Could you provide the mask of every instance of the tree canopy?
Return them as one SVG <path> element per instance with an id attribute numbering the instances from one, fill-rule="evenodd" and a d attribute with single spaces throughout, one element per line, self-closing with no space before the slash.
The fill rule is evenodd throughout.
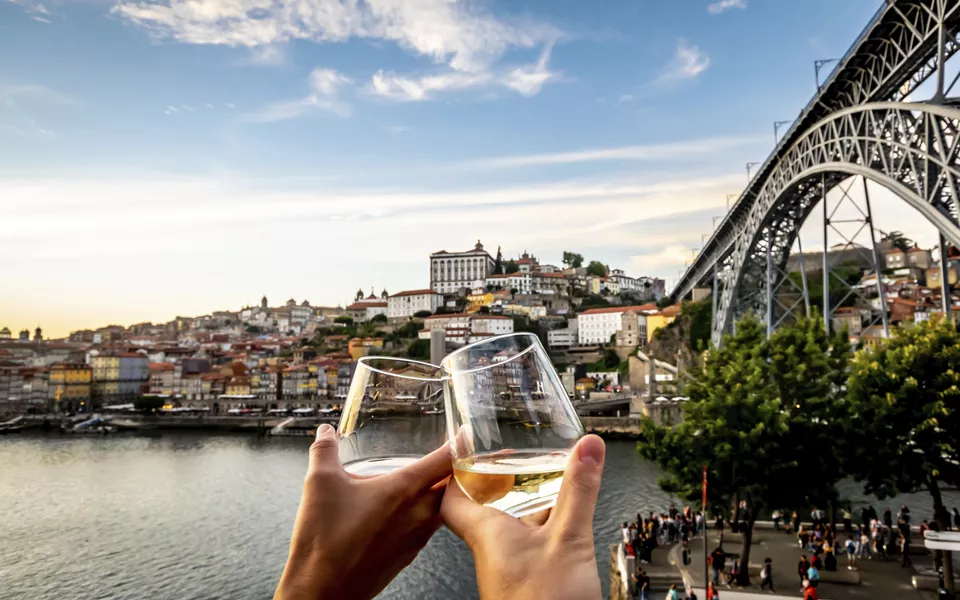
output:
<path id="1" fill-rule="evenodd" d="M 835 498 L 835 485 L 841 474 L 832 457 L 832 444 L 843 421 L 844 403 L 838 401 L 842 388 L 835 383 L 842 380 L 850 344 L 841 336 L 828 338 L 819 319 L 804 319 L 795 325 L 782 327 L 767 340 L 765 328 L 754 318 L 749 316 L 738 322 L 735 335 L 726 337 L 720 349 L 713 348 L 702 371 L 694 374 L 686 389 L 689 400 L 683 406 L 684 419 L 677 427 L 662 427 L 645 418 L 643 425 L 644 438 L 637 446 L 642 455 L 657 462 L 666 472 L 659 485 L 665 490 L 692 502 L 700 497 L 703 466 L 708 468 L 710 499 L 717 506 L 737 506 L 732 518 L 747 521 L 741 562 L 748 565 L 753 522 L 762 509 L 824 505 Z M 749 570 L 742 570 L 741 583 L 749 583 Z M 740 501 L 746 502 L 746 514 L 738 514 Z"/>
<path id="2" fill-rule="evenodd" d="M 862 349 L 852 362 L 847 386 L 852 412 L 851 442 L 847 471 L 865 485 L 865 491 L 882 498 L 904 493 L 927 491 L 932 497 L 935 517 L 943 528 L 950 527 L 950 518 L 943 505 L 941 485 L 960 485 L 960 337 L 955 326 L 947 320 L 936 319 L 897 331 L 893 338 L 880 346 Z M 952 560 L 944 559 L 945 578 L 949 591 L 954 592 Z"/>
<path id="3" fill-rule="evenodd" d="M 388 318 L 386 314 L 382 313 L 375 315 L 371 318 L 370 323 L 377 324 L 384 324 L 388 322 Z"/>
<path id="4" fill-rule="evenodd" d="M 581 254 L 567 251 L 564 251 L 562 255 L 562 263 L 568 267 L 575 268 L 579 268 L 582 266 L 584 258 Z"/>
<path id="5" fill-rule="evenodd" d="M 590 261 L 586 269 L 586 274 L 598 277 L 604 277 L 607 275 L 607 271 L 606 266 L 602 263 L 598 261 Z"/>
<path id="6" fill-rule="evenodd" d="M 513 274 L 519 272 L 519 267 L 516 262 L 512 258 L 505 263 L 504 269 L 504 274 Z"/>

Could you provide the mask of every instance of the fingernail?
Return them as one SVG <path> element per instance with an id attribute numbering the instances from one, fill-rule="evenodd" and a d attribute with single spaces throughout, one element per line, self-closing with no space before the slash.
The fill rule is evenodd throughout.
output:
<path id="1" fill-rule="evenodd" d="M 324 423 L 317 429 L 316 438 L 318 440 L 328 437 L 333 437 L 335 434 L 335 430 L 331 425 Z"/>
<path id="2" fill-rule="evenodd" d="M 603 460 L 605 452 L 605 447 L 603 441 L 599 438 L 595 436 L 589 436 L 581 441 L 577 452 L 579 461 L 584 464 L 593 465 L 600 465 Z"/>

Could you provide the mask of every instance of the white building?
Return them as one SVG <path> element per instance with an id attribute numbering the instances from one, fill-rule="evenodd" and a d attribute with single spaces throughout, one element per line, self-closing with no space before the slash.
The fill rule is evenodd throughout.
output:
<path id="1" fill-rule="evenodd" d="M 570 320 L 566 328 L 548 331 L 547 335 L 548 347 L 552 349 L 566 349 L 576 346 L 578 342 L 578 324 L 576 320 Z"/>
<path id="2" fill-rule="evenodd" d="M 652 304 L 640 306 L 625 306 L 591 309 L 579 314 L 577 318 L 578 334 L 578 341 L 580 345 L 606 344 L 610 342 L 612 336 L 622 328 L 624 311 L 633 310 L 641 314 L 647 311 L 656 311 L 656 306 Z"/>
<path id="3" fill-rule="evenodd" d="M 435 312 L 443 304 L 443 296 L 432 289 L 421 289 L 401 292 L 390 296 L 387 301 L 387 318 L 408 318 L 421 311 Z"/>
<path id="4" fill-rule="evenodd" d="M 504 274 L 493 274 L 486 277 L 484 285 L 493 287 L 491 289 L 500 289 L 509 291 L 515 290 L 520 294 L 530 294 L 533 290 L 533 278 L 531 273 L 518 272 L 510 275 Z"/>
<path id="5" fill-rule="evenodd" d="M 375 316 L 381 314 L 387 315 L 388 306 L 388 302 L 384 301 L 364 301 L 357 302 L 346 307 L 346 311 L 347 315 L 353 318 L 355 322 L 365 322 L 369 321 Z"/>
<path id="6" fill-rule="evenodd" d="M 514 332 L 513 320 L 504 316 L 492 315 L 445 314 L 432 316 L 425 319 L 424 329 L 419 334 L 419 339 L 429 339 L 431 331 L 435 329 L 444 329 L 446 340 L 454 344 L 467 344 L 485 338 Z"/>
<path id="7" fill-rule="evenodd" d="M 430 254 L 430 288 L 441 294 L 454 293 L 463 288 L 473 289 L 477 282 L 485 280 L 494 270 L 495 261 L 478 240 L 473 250 L 462 252 L 448 252 L 444 250 Z"/>

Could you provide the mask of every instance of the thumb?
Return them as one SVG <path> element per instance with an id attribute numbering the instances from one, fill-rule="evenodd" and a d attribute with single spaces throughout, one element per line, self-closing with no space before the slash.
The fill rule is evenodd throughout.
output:
<path id="1" fill-rule="evenodd" d="M 338 442 L 335 429 L 330 424 L 322 424 L 317 430 L 315 440 L 310 447 L 309 454 L 309 469 L 311 472 L 341 468 L 339 457 Z"/>
<path id="2" fill-rule="evenodd" d="M 570 535 L 581 536 L 592 536 L 592 524 L 600 486 L 605 454 L 605 445 L 600 437 L 593 435 L 588 435 L 581 439 L 576 446 L 565 471 L 558 501 L 548 521 L 549 526 Z"/>

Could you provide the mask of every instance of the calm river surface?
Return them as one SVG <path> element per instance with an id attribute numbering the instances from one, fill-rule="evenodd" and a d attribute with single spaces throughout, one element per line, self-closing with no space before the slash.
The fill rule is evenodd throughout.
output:
<path id="1" fill-rule="evenodd" d="M 56 600 L 270 599 L 283 566 L 307 460 L 308 439 L 258 439 L 254 437 L 165 434 L 154 437 L 122 435 L 102 438 L 20 435 L 0 437 L 0 599 Z M 594 527 L 603 586 L 608 584 L 608 545 L 617 539 L 619 523 L 635 515 L 638 508 L 666 507 L 671 500 L 656 485 L 657 469 L 637 456 L 633 442 L 611 441 Z M 417 559 L 379 598 L 394 600 L 440 600 L 477 598 L 472 559 L 464 544 L 442 529 Z M 926 516 L 927 498 L 910 499 L 917 516 Z"/>

